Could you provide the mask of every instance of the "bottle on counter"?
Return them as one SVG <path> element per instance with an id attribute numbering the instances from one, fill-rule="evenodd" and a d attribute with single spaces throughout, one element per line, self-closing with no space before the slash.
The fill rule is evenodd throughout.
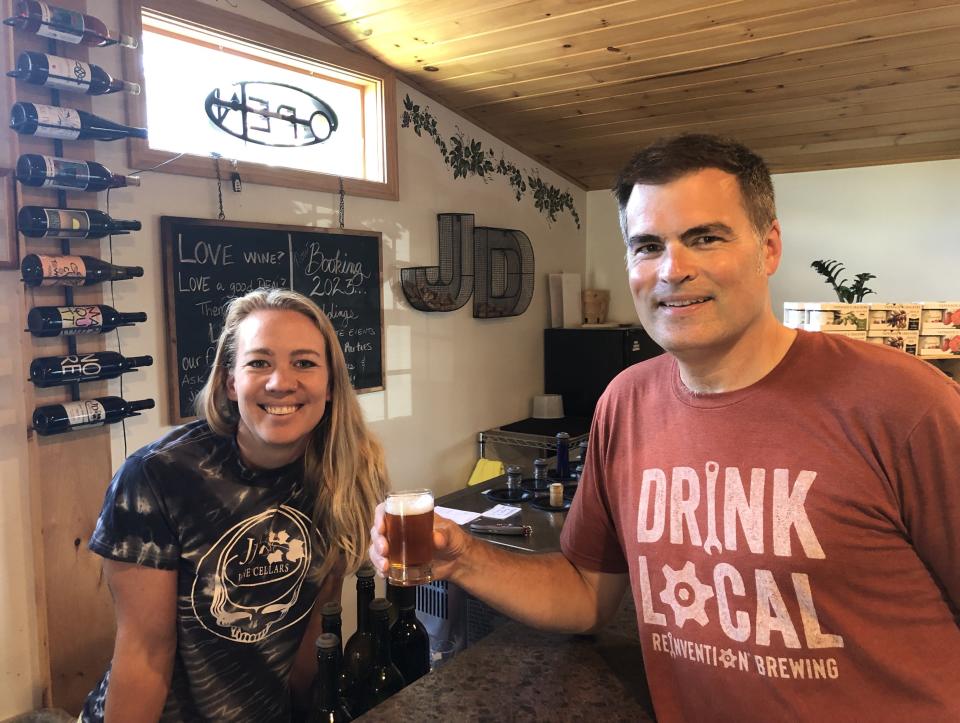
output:
<path id="1" fill-rule="evenodd" d="M 342 638 L 342 607 L 340 603 L 336 601 L 329 601 L 324 603 L 321 609 L 321 615 L 322 619 L 321 626 L 322 632 L 332 634 L 337 636 L 338 640 Z M 342 655 L 342 645 L 338 642 L 338 648 Z"/>
<path id="2" fill-rule="evenodd" d="M 586 460 L 588 444 L 588 440 L 584 439 L 578 444 L 578 456 L 576 465 L 573 473 L 575 478 L 579 481 L 582 475 Z"/>
<path id="3" fill-rule="evenodd" d="M 49 188 L 72 191 L 88 191 L 93 192 L 122 187 L 140 185 L 140 177 L 114 174 L 105 166 L 97 162 L 70 160 L 37 154 L 23 154 L 18 159 L 16 167 L 16 178 L 24 186 Z"/>
<path id="4" fill-rule="evenodd" d="M 404 687 L 404 680 L 392 657 L 389 617 L 390 602 L 383 598 L 377 598 L 370 605 L 369 613 L 371 618 L 374 641 L 374 663 L 360 697 L 362 707 L 364 711 L 371 709 Z"/>
<path id="5" fill-rule="evenodd" d="M 109 332 L 120 326 L 128 326 L 147 320 L 147 315 L 142 312 L 122 313 L 107 305 L 81 305 L 60 307 L 48 306 L 33 307 L 28 313 L 28 328 L 32 335 L 38 337 L 51 337 L 62 335 L 88 334 Z"/>
<path id="6" fill-rule="evenodd" d="M 138 44 L 135 38 L 110 31 L 100 19 L 91 15 L 32 0 L 16 0 L 13 4 L 13 15 L 3 22 L 18 30 L 69 43 L 97 47 L 107 46 L 117 44 L 130 48 L 136 48 Z"/>
<path id="7" fill-rule="evenodd" d="M 58 404 L 40 406 L 35 409 L 32 418 L 32 424 L 34 431 L 43 436 L 65 433 L 76 429 L 115 423 L 126 418 L 139 415 L 139 411 L 153 408 L 155 404 L 153 398 L 135 401 L 127 401 L 117 396 L 105 396 Z"/>
<path id="8" fill-rule="evenodd" d="M 403 677 L 405 684 L 410 684 L 430 671 L 430 643 L 427 631 L 416 615 L 416 587 L 406 587 L 392 586 L 388 584 L 386 589 L 393 590 L 396 604 L 399 609 L 398 615 L 390 630 L 390 638 L 393 661 Z"/>
<path id="9" fill-rule="evenodd" d="M 338 656 L 338 689 L 340 697 L 345 698 L 348 693 L 349 683 L 343 661 L 344 655 L 342 641 L 342 608 L 340 603 L 336 601 L 328 601 L 322 606 L 321 611 L 322 620 L 321 627 L 323 633 L 329 633 L 337 636 L 338 642 L 337 652 Z"/>
<path id="10" fill-rule="evenodd" d="M 34 359 L 30 366 L 30 379 L 35 386 L 45 388 L 73 383 L 114 379 L 124 373 L 153 364 L 153 359 L 150 355 L 127 357 L 113 351 L 100 351 L 82 354 L 42 357 Z"/>
<path id="11" fill-rule="evenodd" d="M 567 432 L 558 432 L 556 436 L 557 451 L 556 458 L 556 475 L 562 481 L 570 478 L 569 446 L 570 436 Z"/>
<path id="12" fill-rule="evenodd" d="M 111 264 L 95 257 L 83 255 L 52 255 L 26 254 L 21 263 L 21 273 L 23 282 L 29 287 L 46 286 L 85 286 L 107 281 L 125 280 L 143 276 L 144 270 L 138 266 L 128 267 Z"/>
<path id="13" fill-rule="evenodd" d="M 511 492 L 520 492 L 523 477 L 521 467 L 517 465 L 510 465 L 506 467 L 506 489 Z"/>
<path id="14" fill-rule="evenodd" d="M 105 213 L 95 209 L 64 209 L 35 206 L 24 206 L 19 209 L 17 220 L 18 230 L 26 236 L 33 238 L 53 237 L 98 239 L 110 234 L 126 234 L 132 231 L 138 231 L 142 227 L 140 221 L 114 219 Z"/>
<path id="15" fill-rule="evenodd" d="M 397 586 L 387 584 L 385 587 L 385 598 L 391 603 L 390 612 L 390 618 L 389 622 L 391 630 L 398 617 L 399 613 L 398 601 L 396 592 Z"/>
<path id="16" fill-rule="evenodd" d="M 6 74 L 30 84 L 91 95 L 102 95 L 120 92 L 126 92 L 136 95 L 140 94 L 141 89 L 139 84 L 113 78 L 100 66 L 69 58 L 39 52 L 25 51 L 17 56 L 16 69 Z"/>
<path id="17" fill-rule="evenodd" d="M 546 459 L 542 458 L 536 458 L 533 463 L 533 469 L 534 473 L 533 480 L 533 487 L 537 490 L 546 490 L 550 482 L 548 474 L 548 463 Z"/>
<path id="18" fill-rule="evenodd" d="M 345 695 L 353 704 L 353 712 L 358 715 L 366 710 L 362 705 L 361 696 L 366 682 L 372 670 L 374 662 L 374 638 L 371 626 L 369 607 L 373 600 L 375 592 L 374 571 L 372 564 L 364 563 L 357 572 L 357 628 L 344 647 L 344 668 L 346 683 Z"/>
<path id="19" fill-rule="evenodd" d="M 318 669 L 313 708 L 307 718 L 308 723 L 346 723 L 352 719 L 352 715 L 339 690 L 341 660 L 339 652 L 341 645 L 340 638 L 334 634 L 325 632 L 316 639 L 316 654 Z"/>
<path id="20" fill-rule="evenodd" d="M 96 140 L 109 141 L 130 138 L 147 138 L 147 129 L 117 123 L 79 109 L 23 102 L 16 102 L 11 106 L 10 127 L 20 134 L 49 138 L 72 140 Z"/>

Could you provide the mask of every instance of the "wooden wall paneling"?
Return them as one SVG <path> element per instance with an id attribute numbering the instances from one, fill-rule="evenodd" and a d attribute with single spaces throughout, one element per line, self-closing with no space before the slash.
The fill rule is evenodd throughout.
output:
<path id="1" fill-rule="evenodd" d="M 100 559 L 86 550 L 111 474 L 110 438 L 106 426 L 85 431 L 43 438 L 28 431 L 28 465 L 31 494 L 31 520 L 44 706 L 56 706 L 76 714 L 87 693 L 102 673 L 112 650 L 114 624 L 111 602 L 102 580 Z M 23 348 L 24 369 L 35 357 L 68 353 L 63 338 L 37 339 L 27 334 Z M 24 402 L 28 421 L 36 405 L 70 400 L 69 387 L 38 389 L 27 383 Z M 21 329 L 26 327 L 26 313 L 35 305 L 64 305 L 63 288 L 41 287 L 25 291 Z M 22 153 L 54 154 L 53 140 L 10 133 L 10 145 L 15 157 Z M 2 28 L 14 54 L 24 50 L 49 52 L 47 39 Z M 18 187 L 20 205 L 57 206 L 57 195 L 54 190 Z M 20 235 L 20 253 L 63 253 L 59 239 L 29 239 Z M 50 91 L 19 82 L 11 89 L 16 100 L 51 104 Z M 58 43 L 57 54 L 95 63 L 99 54 L 118 52 L 117 48 L 95 49 L 92 58 L 84 46 Z M 96 159 L 94 142 L 64 141 L 63 157 L 77 159 Z M 75 289 L 75 304 L 102 303 L 102 290 L 98 286 Z M 95 194 L 67 193 L 69 207 L 97 208 L 101 199 Z M 73 240 L 70 252 L 100 256 L 99 240 Z M 63 92 L 59 104 L 90 111 L 90 101 L 85 95 Z M 104 339 L 80 336 L 77 341 L 80 352 L 104 348 Z M 106 382 L 80 385 L 83 398 L 107 394 Z M 85 3 L 80 0 L 58 0 L 58 5 L 85 12 Z"/>
<path id="2" fill-rule="evenodd" d="M 904 64 L 903 56 L 909 53 L 920 53 L 922 57 L 943 59 L 942 52 L 955 52 L 958 25 L 943 28 L 868 40 L 849 45 L 836 45 L 774 55 L 744 62 L 713 65 L 658 74 L 644 71 L 628 82 L 617 84 L 597 84 L 564 92 L 528 97 L 520 97 L 487 105 L 472 106 L 471 112 L 483 118 L 494 113 L 508 130 L 514 117 L 521 124 L 524 116 L 537 115 L 541 121 L 597 115 L 609 111 L 632 110 L 643 105 L 646 93 L 655 90 L 696 88 L 731 82 L 738 83 L 762 82 L 765 78 L 774 83 L 785 82 L 779 78 L 802 77 L 805 73 L 815 78 L 821 71 L 837 65 L 851 64 L 854 70 L 861 61 L 867 67 L 899 66 Z"/>
<path id="3" fill-rule="evenodd" d="M 686 124 L 679 121 L 693 113 L 708 113 L 717 108 L 733 108 L 741 119 L 746 121 L 756 110 L 767 116 L 780 112 L 819 108 L 823 118 L 833 117 L 840 106 L 851 104 L 854 97 L 869 91 L 889 91 L 889 97 L 901 98 L 929 91 L 931 82 L 936 89 L 956 82 L 955 61 L 915 66 L 908 70 L 892 69 L 862 76 L 835 78 L 732 93 L 734 99 L 713 95 L 674 100 L 667 98 L 661 103 L 651 102 L 642 118 L 620 120 L 611 123 L 589 124 L 566 131 L 555 130 L 550 140 L 543 142 L 532 136 L 526 137 L 524 143 L 532 152 L 551 152 L 555 159 L 563 156 L 564 149 L 575 151 L 579 156 L 586 149 L 607 150 L 609 142 L 634 133 L 650 134 L 686 131 Z M 902 106 L 908 113 L 910 106 Z"/>
<path id="4" fill-rule="evenodd" d="M 480 78 L 485 73 L 560 73 L 617 64 L 641 57 L 651 57 L 781 35 L 786 29 L 821 26 L 826 6 L 835 11 L 849 5 L 850 1 L 829 3 L 824 0 L 765 0 L 762 6 L 738 2 L 703 7 L 701 3 L 667 3 L 672 9 L 629 6 L 600 7 L 565 17 L 562 24 L 552 16 L 528 27 L 510 25 L 506 37 L 502 31 L 491 31 L 492 20 L 478 33 L 476 26 L 460 24 L 459 31 L 418 48 L 415 58 L 401 56 L 382 33 L 371 35 L 366 47 L 378 43 L 376 49 L 405 72 L 417 72 L 418 62 L 439 67 L 445 80 L 461 77 Z"/>
<path id="5" fill-rule="evenodd" d="M 762 99 L 731 106 L 718 104 L 716 108 L 705 107 L 683 112 L 656 111 L 649 114 L 648 118 L 659 117 L 672 124 L 676 130 L 682 124 L 724 120 L 735 121 L 743 118 L 746 125 L 753 116 L 766 117 L 773 113 L 788 113 L 794 111 L 818 110 L 826 116 L 831 115 L 836 107 L 876 102 L 890 104 L 898 101 L 908 108 L 909 99 L 927 96 L 938 96 L 949 98 L 950 87 L 957 84 L 956 78 L 934 78 L 934 79 L 903 85 L 882 85 L 846 93 L 840 101 L 827 96 L 811 96 L 766 102 Z M 576 164 L 570 167 L 572 172 L 576 173 L 606 159 L 617 157 L 627 149 L 660 136 L 664 133 L 655 128 L 650 131 L 627 131 L 606 137 L 603 143 L 585 158 L 575 149 L 557 149 L 547 155 L 556 162 L 566 158 L 576 159 Z"/>
<path id="6" fill-rule="evenodd" d="M 733 40 L 724 45 L 708 34 L 702 44 L 691 46 L 683 36 L 665 39 L 662 43 L 652 44 L 634 57 L 626 48 L 613 59 L 602 58 L 593 62 L 583 59 L 576 67 L 558 68 L 555 63 L 543 63 L 444 80 L 442 96 L 460 107 L 469 109 L 476 105 L 530 94 L 543 95 L 602 84 L 632 82 L 638 75 L 673 73 L 685 69 L 690 71 L 733 63 L 746 63 L 795 51 L 841 45 L 852 45 L 879 37 L 891 37 L 927 29 L 932 25 L 942 27 L 960 25 L 960 4 L 880 18 L 850 18 L 847 23 L 812 28 L 792 34 L 790 38 L 780 36 Z"/>
<path id="7" fill-rule="evenodd" d="M 902 48 L 872 46 L 869 55 L 860 55 L 855 51 L 865 46 L 857 45 L 844 52 L 844 48 L 832 48 L 791 57 L 759 61 L 742 66 L 718 68 L 684 77 L 642 79 L 628 85 L 604 88 L 605 95 L 596 92 L 591 99 L 574 98 L 567 103 L 555 98 L 539 107 L 500 106 L 499 126 L 516 138 L 523 138 L 527 135 L 542 137 L 543 123 L 550 123 L 551 131 L 556 132 L 592 125 L 638 122 L 649 108 L 667 102 L 707 96 L 720 97 L 726 94 L 755 94 L 765 88 L 791 90 L 798 84 L 826 81 L 833 78 L 849 78 L 852 85 L 858 85 L 861 75 L 887 70 L 910 71 L 922 65 L 960 59 L 960 44 L 954 42 L 957 30 L 939 35 L 937 44 Z M 486 106 L 484 115 L 494 106 Z"/>

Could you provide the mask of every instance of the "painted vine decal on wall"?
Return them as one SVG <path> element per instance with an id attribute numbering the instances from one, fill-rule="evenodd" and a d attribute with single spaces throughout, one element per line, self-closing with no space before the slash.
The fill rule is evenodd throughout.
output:
<path id="1" fill-rule="evenodd" d="M 493 149 L 484 150 L 480 141 L 466 138 L 460 129 L 446 141 L 438 129 L 436 120 L 429 111 L 429 107 L 421 107 L 413 102 L 409 94 L 404 97 L 404 109 L 401 120 L 401 128 L 411 127 L 420 138 L 425 134 L 431 137 L 444 159 L 445 164 L 453 168 L 454 178 L 467 177 L 471 175 L 480 176 L 485 182 L 495 174 L 505 176 L 518 202 L 531 190 L 534 206 L 552 222 L 557 221 L 557 214 L 568 209 L 579 230 L 580 218 L 573 204 L 572 194 L 564 192 L 534 175 L 527 175 L 524 181 L 524 171 L 501 156 L 496 163 Z"/>

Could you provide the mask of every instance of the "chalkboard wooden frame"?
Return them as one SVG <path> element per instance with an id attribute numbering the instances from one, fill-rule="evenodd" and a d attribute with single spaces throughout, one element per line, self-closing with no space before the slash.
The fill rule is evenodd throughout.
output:
<path id="1" fill-rule="evenodd" d="M 358 394 L 384 390 L 383 303 L 382 266 L 382 234 L 376 231 L 327 228 L 164 216 L 161 220 L 161 252 L 162 256 L 168 385 L 168 407 L 171 423 L 179 424 L 193 419 L 192 404 L 185 404 L 181 382 L 181 363 L 187 334 L 177 327 L 178 310 L 184 313 L 185 304 L 176 305 L 184 288 L 178 289 L 178 269 L 184 264 L 183 249 L 178 247 L 178 234 L 195 232 L 227 234 L 227 240 L 237 241 L 231 234 L 245 235 L 248 244 L 253 236 L 263 240 L 266 250 L 262 252 L 259 239 L 254 249 L 260 253 L 268 253 L 272 242 L 275 247 L 286 239 L 287 246 L 278 247 L 292 254 L 288 260 L 289 277 L 277 275 L 265 279 L 273 285 L 293 289 L 317 300 L 320 281 L 336 275 L 314 273 L 304 289 L 305 278 L 298 277 L 298 273 L 305 276 L 308 271 L 295 265 L 297 255 L 306 253 L 308 244 L 315 253 L 318 244 L 335 244 L 339 269 L 339 252 L 344 251 L 344 266 L 350 252 L 361 252 L 367 260 L 376 255 L 376 268 L 374 276 L 372 262 L 365 277 L 361 272 L 360 281 L 354 288 L 370 294 L 365 310 L 369 315 L 373 307 L 373 292 L 376 297 L 376 320 L 362 319 L 370 325 L 360 330 L 371 337 L 370 342 L 379 345 L 379 354 L 374 354 L 372 361 L 379 366 L 369 375 L 365 364 L 368 355 L 363 354 L 363 374 L 373 380 L 355 389 Z M 348 321 L 354 318 L 352 313 L 331 319 L 343 342 L 343 333 L 352 334 Z M 240 288 L 235 293 L 210 291 L 223 300 L 246 292 L 249 288 Z M 348 241 L 365 243 L 363 248 L 349 245 Z M 193 248 L 195 259 L 189 263 L 197 263 L 197 246 Z M 330 316 L 330 309 L 317 302 Z M 315 258 L 311 252 L 308 268 Z M 190 414 L 183 413 L 184 407 L 189 407 Z M 220 317 L 211 309 L 211 317 Z"/>

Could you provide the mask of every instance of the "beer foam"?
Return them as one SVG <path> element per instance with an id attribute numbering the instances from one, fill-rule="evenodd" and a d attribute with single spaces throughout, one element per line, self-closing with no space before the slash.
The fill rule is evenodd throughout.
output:
<path id="1" fill-rule="evenodd" d="M 434 503 L 432 495 L 428 493 L 422 493 L 420 494 L 404 494 L 388 497 L 386 500 L 384 509 L 386 513 L 397 516 L 423 514 L 431 511 L 434 507 Z"/>

